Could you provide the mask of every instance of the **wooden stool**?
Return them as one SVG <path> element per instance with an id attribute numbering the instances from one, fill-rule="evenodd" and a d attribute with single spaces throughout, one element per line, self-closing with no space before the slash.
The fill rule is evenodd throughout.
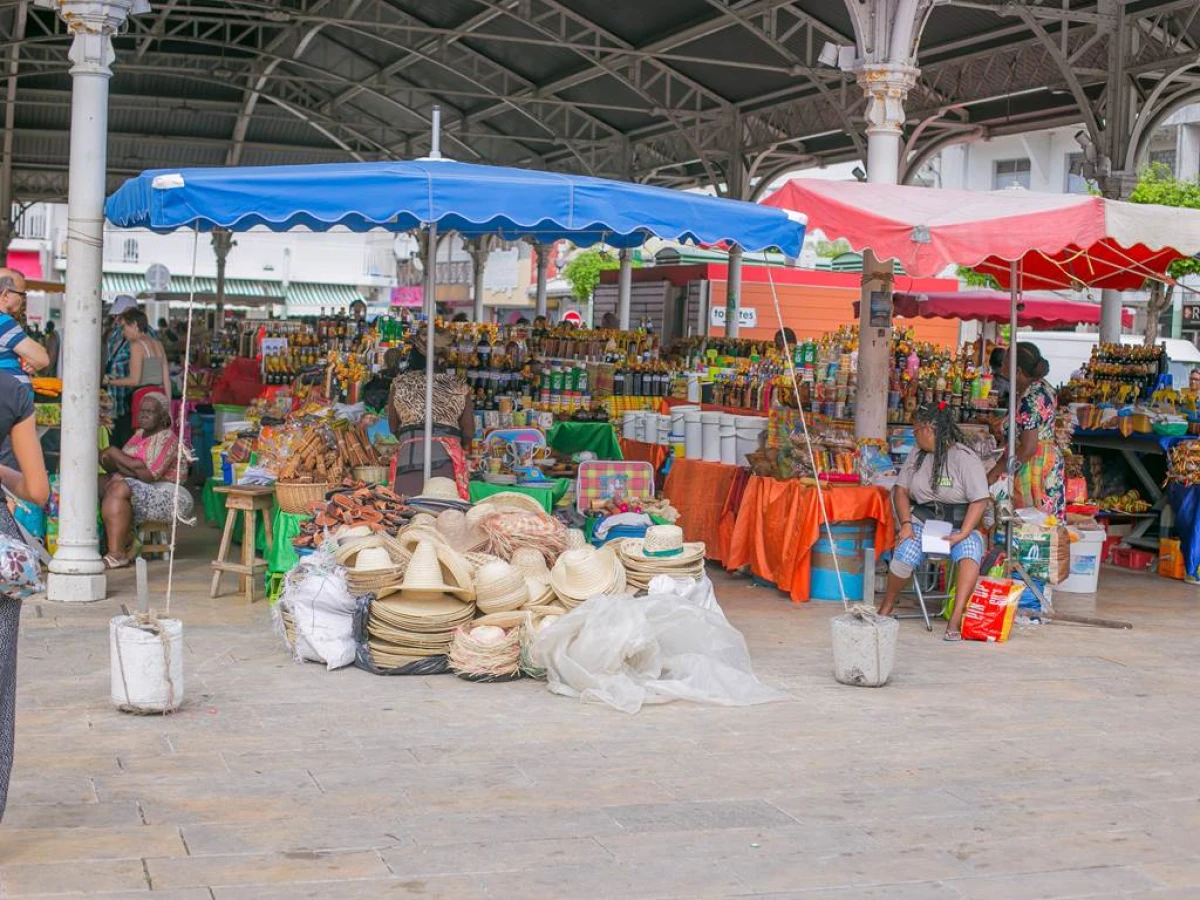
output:
<path id="1" fill-rule="evenodd" d="M 226 495 L 226 520 L 217 559 L 211 563 L 214 572 L 210 592 L 210 598 L 218 597 L 221 577 L 226 571 L 240 576 L 240 590 L 244 593 L 248 603 L 254 602 L 254 586 L 258 573 L 265 571 L 267 564 L 265 560 L 256 557 L 255 547 L 256 527 L 256 513 L 263 512 L 268 547 L 273 541 L 273 524 L 271 516 L 274 500 L 274 491 L 273 487 L 251 486 L 228 486 L 214 488 L 215 492 Z M 243 513 L 243 531 L 240 564 L 226 559 L 231 547 L 238 511 Z"/>
<path id="2" fill-rule="evenodd" d="M 164 559 L 170 554 L 170 523 L 159 521 L 148 521 L 135 524 L 140 545 L 140 555 L 144 557 L 148 554 L 161 554 Z"/>

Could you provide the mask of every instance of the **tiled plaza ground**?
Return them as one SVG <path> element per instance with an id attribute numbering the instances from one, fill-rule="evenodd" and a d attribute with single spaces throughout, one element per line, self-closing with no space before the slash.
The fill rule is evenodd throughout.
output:
<path id="1" fill-rule="evenodd" d="M 841 688 L 830 677 L 829 603 L 794 608 L 773 593 L 718 574 L 718 597 L 748 640 L 761 679 L 790 693 L 791 701 L 745 710 L 670 704 L 631 716 L 553 696 L 538 682 L 478 686 L 451 677 L 391 678 L 291 663 L 270 630 L 266 604 L 205 597 L 215 531 L 199 528 L 190 536 L 175 606 L 186 627 L 186 709 L 170 718 L 124 716 L 109 706 L 108 619 L 132 599 L 132 571 L 111 578 L 112 600 L 88 606 L 29 603 L 22 624 L 17 762 L 8 813 L 0 832 L 0 897 L 102 896 L 114 900 L 304 900 L 308 898 L 663 898 L 738 897 L 933 900 L 1093 897 L 1200 898 L 1200 705 L 1196 693 L 1200 594 L 1181 584 L 1108 569 L 1099 600 L 1080 598 L 1070 608 L 1133 620 L 1132 633 L 1057 625 L 1023 630 L 1007 645 L 945 644 L 911 620 L 903 623 L 897 674 L 885 690 Z M 151 573 L 160 589 L 166 564 L 153 563 Z"/>

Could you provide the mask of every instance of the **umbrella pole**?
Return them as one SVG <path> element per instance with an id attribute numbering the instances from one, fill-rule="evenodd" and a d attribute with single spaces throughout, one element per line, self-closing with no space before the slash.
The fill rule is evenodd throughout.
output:
<path id="1" fill-rule="evenodd" d="M 1007 445 L 1009 482 L 1009 502 L 1012 512 L 1005 523 L 1005 566 L 1010 577 L 1015 574 L 1033 593 L 1042 611 L 1047 614 L 1052 612 L 1045 596 L 1019 562 L 1013 559 L 1013 519 L 1016 515 L 1014 492 L 1016 474 L 1018 467 L 1016 456 L 1016 408 L 1019 399 L 1017 395 L 1017 335 L 1020 269 L 1018 260 L 1013 260 L 1010 265 L 1010 341 L 1008 351 L 1008 363 L 1009 387 L 1007 421 L 1008 425 Z"/>
<path id="2" fill-rule="evenodd" d="M 423 452 L 423 473 L 426 481 L 431 477 L 433 432 L 432 410 L 433 406 L 435 343 L 435 312 L 437 225 L 431 222 L 427 227 L 427 245 L 424 296 L 424 303 L 426 318 L 426 347 L 425 352 L 426 372 L 424 422 L 425 426 L 425 438 Z"/>

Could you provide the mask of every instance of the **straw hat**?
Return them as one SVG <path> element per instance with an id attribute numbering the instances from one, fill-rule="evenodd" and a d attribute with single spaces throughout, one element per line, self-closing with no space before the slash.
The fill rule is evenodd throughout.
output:
<path id="1" fill-rule="evenodd" d="M 487 543 L 487 536 L 468 524 L 466 514 L 460 510 L 451 508 L 443 510 L 436 518 L 436 528 L 451 546 L 463 552 L 468 552 L 476 550 Z"/>
<path id="2" fill-rule="evenodd" d="M 579 549 L 588 546 L 585 533 L 581 529 L 573 528 L 569 528 L 567 532 L 567 542 L 566 546 L 568 550 Z"/>
<path id="3" fill-rule="evenodd" d="M 413 500 L 425 499 L 446 501 L 461 502 L 462 498 L 459 494 L 456 482 L 452 478 L 435 476 L 428 479 L 423 483 L 421 494 Z"/>
<path id="4" fill-rule="evenodd" d="M 380 591 L 380 598 L 396 593 L 415 599 L 426 598 L 435 598 L 445 594 L 466 595 L 470 593 L 469 585 L 447 583 L 439 557 L 437 545 L 433 541 L 422 540 L 417 545 L 406 569 L 403 580 L 399 585 Z"/>
<path id="5" fill-rule="evenodd" d="M 545 515 L 546 511 L 540 502 L 529 495 L 513 491 L 502 491 L 484 498 L 476 503 L 474 507 L 487 506 L 502 508 L 515 508 Z"/>
<path id="6" fill-rule="evenodd" d="M 557 560 L 551 572 L 551 584 L 556 595 L 568 606 L 573 606 L 596 595 L 622 592 L 625 588 L 625 572 L 612 549 L 585 547 L 564 552 Z"/>
<path id="7" fill-rule="evenodd" d="M 532 547 L 521 547 L 515 550 L 510 560 L 511 564 L 520 571 L 528 579 L 540 580 L 549 582 L 550 570 L 541 551 Z"/>
<path id="8" fill-rule="evenodd" d="M 482 566 L 475 574 L 475 585 L 476 605 L 483 614 L 516 610 L 528 602 L 529 596 L 525 580 L 519 570 L 503 560 L 498 560 Z"/>
<path id="9" fill-rule="evenodd" d="M 704 558 L 706 547 L 703 542 L 685 543 L 682 529 L 675 525 L 653 525 L 647 529 L 643 540 L 625 540 L 620 547 L 621 556 L 634 561 L 650 563 L 657 568 L 671 568 L 685 565 Z"/>
<path id="10" fill-rule="evenodd" d="M 431 513 L 421 512 L 414 515 L 409 523 L 409 527 L 426 528 L 436 528 L 437 520 Z"/>
<path id="11" fill-rule="evenodd" d="M 554 601 L 557 597 L 547 576 L 546 580 L 528 577 L 524 579 L 527 590 L 528 598 L 524 608 L 542 607 Z"/>
<path id="12" fill-rule="evenodd" d="M 369 546 L 357 551 L 353 565 L 353 569 L 358 572 L 367 572 L 393 568 L 394 564 L 390 555 L 384 547 Z"/>

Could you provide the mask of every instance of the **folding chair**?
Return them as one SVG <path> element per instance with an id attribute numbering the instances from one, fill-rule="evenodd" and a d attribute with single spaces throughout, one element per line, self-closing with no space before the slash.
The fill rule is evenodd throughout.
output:
<path id="1" fill-rule="evenodd" d="M 927 631 L 932 632 L 932 624 L 926 601 L 947 600 L 953 597 L 954 565 L 948 556 L 942 555 L 928 554 L 922 564 L 914 569 L 911 586 L 901 590 L 902 594 L 912 593 L 916 597 L 920 613 L 896 614 L 896 619 L 913 618 L 923 618 Z M 895 500 L 894 488 L 889 494 L 895 519 L 899 528 L 899 514 Z M 939 578 L 944 572 L 946 589 L 939 591 L 937 586 Z"/>

